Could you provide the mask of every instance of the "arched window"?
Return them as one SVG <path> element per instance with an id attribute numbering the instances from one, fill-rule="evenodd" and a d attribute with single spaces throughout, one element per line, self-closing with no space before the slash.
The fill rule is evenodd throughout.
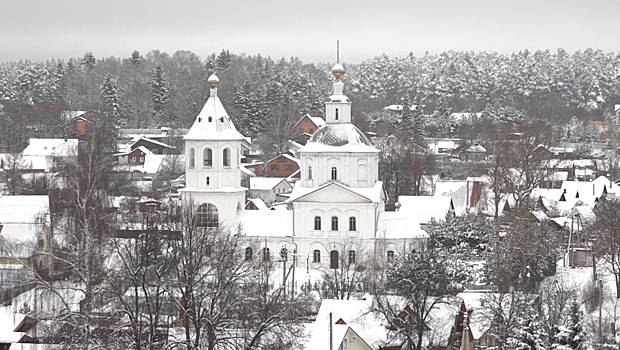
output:
<path id="1" fill-rule="evenodd" d="M 350 250 L 349 253 L 349 264 L 355 264 L 356 262 L 356 252 L 354 250 Z"/>
<path id="2" fill-rule="evenodd" d="M 230 151 L 228 148 L 224 148 L 226 149 L 223 149 L 223 166 L 225 167 L 229 167 L 231 163 L 230 158 Z"/>
<path id="3" fill-rule="evenodd" d="M 219 215 L 218 210 L 216 206 L 210 203 L 204 203 L 198 207 L 196 215 L 196 226 L 200 227 L 215 228 L 219 228 Z"/>
<path id="4" fill-rule="evenodd" d="M 211 167 L 213 163 L 213 153 L 211 149 L 209 148 L 205 148 L 203 151 L 203 165 L 209 167 Z"/>
<path id="5" fill-rule="evenodd" d="M 315 216 L 314 219 L 314 230 L 321 230 L 321 217 L 319 216 Z"/>
<path id="6" fill-rule="evenodd" d="M 337 180 L 337 169 L 336 167 L 332 167 L 331 170 L 331 179 L 333 180 Z"/>
<path id="7" fill-rule="evenodd" d="M 308 166 L 308 179 L 311 180 L 312 180 L 312 166 Z"/>
<path id="8" fill-rule="evenodd" d="M 335 120 L 338 120 L 339 118 L 339 112 L 337 107 L 335 110 Z"/>
<path id="9" fill-rule="evenodd" d="M 245 250 L 245 260 L 247 261 L 251 261 L 253 258 L 253 251 L 251 247 L 247 247 Z"/>
<path id="10" fill-rule="evenodd" d="M 189 166 L 190 168 L 194 168 L 195 164 L 195 153 L 194 148 L 190 148 L 189 151 Z"/>
<path id="11" fill-rule="evenodd" d="M 338 217 L 334 216 L 331 219 L 331 230 L 334 231 L 338 231 Z"/>
<path id="12" fill-rule="evenodd" d="M 262 258 L 263 262 L 266 262 L 270 260 L 270 249 L 268 247 L 264 247 L 266 248 L 263 248 L 263 256 Z"/>
<path id="13" fill-rule="evenodd" d="M 339 252 L 336 250 L 332 250 L 330 253 L 330 268 L 334 269 L 338 269 L 339 267 Z"/>
<path id="14" fill-rule="evenodd" d="M 367 176 L 366 165 L 364 164 L 359 164 L 358 167 L 358 181 L 367 181 Z"/>
<path id="15" fill-rule="evenodd" d="M 316 263 L 320 263 L 321 261 L 321 253 L 319 249 L 313 251 L 313 262 Z"/>
<path id="16" fill-rule="evenodd" d="M 350 217 L 349 220 L 349 231 L 357 231 L 356 226 L 356 218 L 354 217 Z"/>
<path id="17" fill-rule="evenodd" d="M 395 255 L 394 251 L 390 251 L 392 250 L 388 251 L 387 252 L 387 261 L 390 263 L 394 262 L 394 259 Z"/>

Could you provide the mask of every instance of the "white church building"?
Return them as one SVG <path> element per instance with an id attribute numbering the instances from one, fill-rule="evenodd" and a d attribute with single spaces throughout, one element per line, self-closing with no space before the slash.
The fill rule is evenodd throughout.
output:
<path id="1" fill-rule="evenodd" d="M 336 267 L 346 253 L 346 260 L 354 263 L 361 252 L 376 259 L 389 257 L 426 235 L 418 223 L 403 212 L 384 212 L 385 197 L 382 182 L 378 180 L 379 150 L 373 146 L 368 137 L 353 124 L 351 118 L 351 101 L 343 92 L 344 85 L 341 78 L 344 73 L 344 67 L 338 62 L 332 69 L 335 80 L 332 94 L 326 102 L 326 123 L 317 130 L 304 147 L 298 151 L 301 161 L 301 179 L 296 182 L 286 205 L 279 205 L 277 210 L 244 210 L 246 188 L 241 187 L 241 154 L 250 147 L 247 139 L 238 132 L 217 95 L 219 80 L 214 74 L 209 77 L 210 97 L 185 137 L 186 187 L 180 191 L 183 197 L 200 205 L 198 210 L 203 224 L 208 227 L 241 227 L 245 235 L 260 242 L 260 251 L 253 252 L 250 246 L 245 253 L 254 259 L 278 258 L 282 248 L 295 255 L 297 267 L 312 269 Z"/>

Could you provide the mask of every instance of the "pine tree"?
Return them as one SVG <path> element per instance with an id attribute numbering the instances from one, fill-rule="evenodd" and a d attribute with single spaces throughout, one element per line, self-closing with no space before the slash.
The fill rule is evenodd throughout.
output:
<path id="1" fill-rule="evenodd" d="M 401 123 L 400 121 L 403 131 L 405 131 L 409 138 L 413 139 L 416 135 L 415 122 L 411 109 L 411 105 L 406 97 L 402 102 Z"/>
<path id="2" fill-rule="evenodd" d="M 421 100 L 419 96 L 415 96 L 414 101 L 413 100 L 415 108 L 412 112 L 413 126 L 413 133 L 414 137 L 419 137 L 425 135 L 425 121 L 422 106 Z"/>
<path id="3" fill-rule="evenodd" d="M 223 49 L 221 53 L 217 56 L 216 62 L 216 66 L 218 71 L 225 71 L 229 69 L 232 61 L 232 57 L 229 51 Z"/>
<path id="4" fill-rule="evenodd" d="M 153 113 L 155 122 L 165 122 L 167 118 L 167 106 L 169 97 L 169 93 L 168 84 L 164 76 L 164 73 L 160 65 L 157 65 L 154 71 L 153 75 L 153 79 L 151 84 L 153 104 Z"/>
<path id="5" fill-rule="evenodd" d="M 546 350 L 546 342 L 547 336 L 536 312 L 532 312 L 523 317 L 519 323 L 512 336 L 507 339 L 507 349 L 514 350 Z"/>
<path id="6" fill-rule="evenodd" d="M 103 101 L 110 109 L 118 125 L 123 125 L 124 123 L 121 118 L 120 107 L 119 100 L 117 92 L 117 84 L 115 80 L 109 73 L 105 75 L 103 83 L 100 89 L 101 97 Z"/>
<path id="7" fill-rule="evenodd" d="M 131 55 L 130 60 L 131 64 L 135 66 L 138 66 L 144 63 L 144 57 L 136 50 L 134 50 Z"/>
<path id="8" fill-rule="evenodd" d="M 82 65 L 89 71 L 93 70 L 96 64 L 96 60 L 92 52 L 86 52 L 83 58 L 80 63 Z"/>

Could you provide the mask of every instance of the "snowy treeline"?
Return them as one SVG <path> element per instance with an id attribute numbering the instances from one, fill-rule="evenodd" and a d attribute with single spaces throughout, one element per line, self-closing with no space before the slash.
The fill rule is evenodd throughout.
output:
<path id="1" fill-rule="evenodd" d="M 189 51 L 178 51 L 171 55 L 154 50 L 143 56 L 135 50 L 128 58 L 95 58 L 91 52 L 80 58 L 42 62 L 22 61 L 0 64 L 0 100 L 27 105 L 40 102 L 54 102 L 63 104 L 63 109 L 86 110 L 101 102 L 109 105 L 127 127 L 168 126 L 188 127 L 207 95 L 206 79 L 214 67 L 222 81 L 220 95 L 244 134 L 254 137 L 262 131 L 264 120 L 275 108 L 288 110 L 291 118 L 296 118 L 297 112 L 322 111 L 324 97 L 329 95 L 329 64 L 305 64 L 297 58 L 275 60 L 268 57 L 231 54 L 224 50 L 218 55 L 202 58 Z M 481 111 L 489 104 L 512 106 L 535 117 L 568 119 L 573 116 L 599 117 L 616 103 L 620 94 L 620 56 L 590 49 L 570 54 L 561 49 L 554 53 L 548 51 L 522 52 L 506 55 L 494 53 L 446 52 L 436 55 L 393 57 L 382 55 L 358 64 L 346 65 L 347 93 L 356 100 L 356 113 L 369 113 L 390 104 L 403 102 L 403 97 L 424 105 L 424 112 L 431 114 L 442 99 L 455 111 L 466 109 Z M 9 119 L 26 114 L 4 107 Z"/>

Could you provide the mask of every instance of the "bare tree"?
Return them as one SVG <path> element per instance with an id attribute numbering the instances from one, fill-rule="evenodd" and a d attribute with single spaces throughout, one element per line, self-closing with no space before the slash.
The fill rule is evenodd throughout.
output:
<path id="1" fill-rule="evenodd" d="M 448 267 L 447 256 L 438 253 L 434 241 L 430 240 L 420 245 L 410 253 L 395 257 L 394 261 L 388 264 L 386 273 L 387 277 L 385 286 L 381 285 L 375 285 L 375 298 L 377 310 L 385 319 L 394 339 L 407 348 L 418 350 L 423 348 L 424 339 L 430 329 L 428 324 L 433 310 L 441 304 L 449 302 L 452 295 L 458 293 L 459 289 L 458 281 L 462 279 L 458 271 L 453 271 Z"/>
<path id="2" fill-rule="evenodd" d="M 328 242 L 325 247 L 330 254 L 330 267 L 322 269 L 323 284 L 322 287 L 322 298 L 348 300 L 356 294 L 365 292 L 366 288 L 370 286 L 370 280 L 372 265 L 371 257 L 367 254 L 366 247 L 360 240 L 350 239 L 344 239 L 341 241 Z"/>
<path id="3" fill-rule="evenodd" d="M 596 218 L 592 226 L 588 228 L 589 235 L 593 242 L 593 254 L 607 263 L 602 265 L 607 267 L 614 276 L 615 280 L 616 296 L 620 297 L 620 201 L 613 199 L 602 199 L 597 204 L 595 208 Z"/>

